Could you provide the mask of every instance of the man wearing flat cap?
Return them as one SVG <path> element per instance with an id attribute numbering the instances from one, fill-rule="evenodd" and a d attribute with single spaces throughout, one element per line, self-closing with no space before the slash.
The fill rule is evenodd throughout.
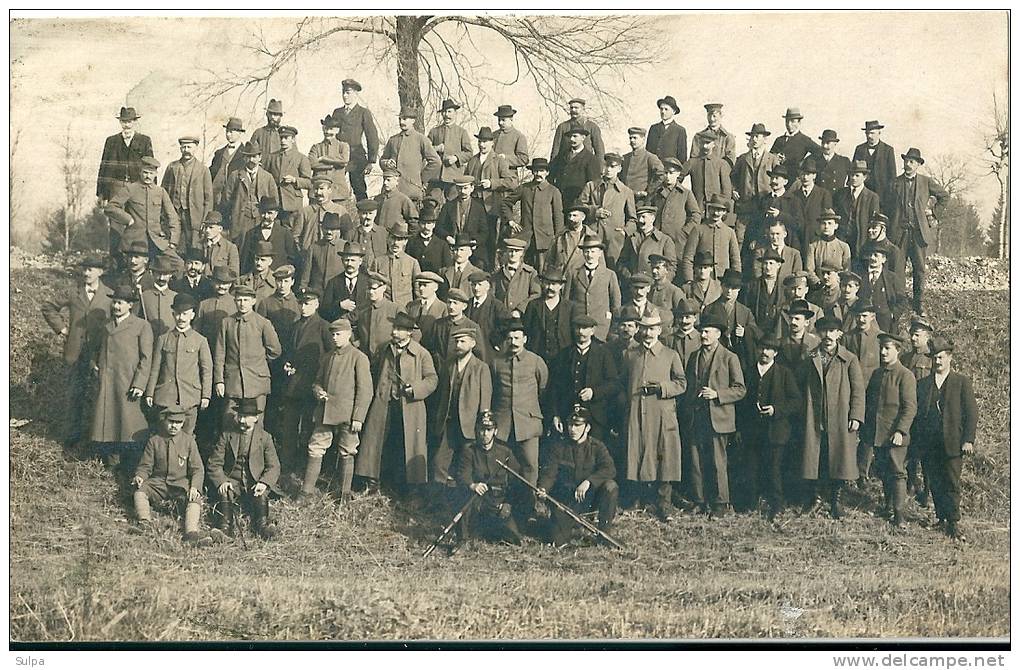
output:
<path id="1" fill-rule="evenodd" d="M 275 99 L 270 99 L 265 110 L 266 124 L 254 131 L 251 136 L 251 141 L 261 147 L 263 156 L 268 162 L 268 158 L 281 150 L 281 132 L 284 126 L 281 125 L 284 113 L 282 101 Z"/>
<path id="2" fill-rule="evenodd" d="M 273 177 L 277 186 L 277 198 L 280 205 L 280 218 L 286 224 L 293 225 L 292 219 L 304 208 L 304 192 L 311 189 L 312 170 L 308 157 L 298 151 L 296 144 L 297 129 L 292 126 L 279 126 L 280 150 L 268 154 L 265 165 L 266 169 Z"/>
<path id="3" fill-rule="evenodd" d="M 663 182 L 649 194 L 648 203 L 656 208 L 657 228 L 670 237 L 674 242 L 678 255 L 682 253 L 691 232 L 703 219 L 703 211 L 691 191 L 682 185 L 685 174 L 683 164 L 673 157 L 664 160 L 664 175 Z"/>
<path id="4" fill-rule="evenodd" d="M 833 193 L 833 207 L 841 217 L 841 223 L 837 235 L 849 245 L 855 259 L 867 240 L 867 229 L 872 218 L 879 213 L 880 203 L 879 196 L 864 185 L 869 172 L 867 162 L 854 160 L 849 172 L 849 184 Z"/>
<path id="5" fill-rule="evenodd" d="M 140 238 L 148 244 L 150 257 L 175 249 L 180 241 L 180 220 L 168 193 L 157 184 L 156 177 L 159 162 L 154 158 L 147 156 L 140 159 L 140 181 L 123 183 L 110 195 L 104 211 L 111 219 L 111 243 L 121 243 L 123 237 L 127 243 Z M 115 223 L 113 216 L 118 213 L 125 214 L 130 218 L 130 223 L 123 227 Z"/>
<path id="6" fill-rule="evenodd" d="M 499 105 L 494 115 L 497 119 L 498 128 L 494 132 L 495 137 L 493 150 L 499 156 L 505 159 L 512 170 L 516 171 L 519 178 L 523 168 L 528 166 L 530 158 L 527 139 L 522 132 L 514 127 L 514 117 L 517 112 L 510 104 Z"/>
<path id="7" fill-rule="evenodd" d="M 545 257 L 555 238 L 564 231 L 563 200 L 559 189 L 548 181 L 550 166 L 546 158 L 535 158 L 529 168 L 534 177 L 503 196 L 501 220 L 505 222 L 509 234 L 529 242 L 525 258 L 532 267 L 541 272 L 545 264 Z M 520 208 L 519 220 L 515 220 L 513 211 L 519 202 Z"/>
<path id="8" fill-rule="evenodd" d="M 855 148 L 853 162 L 863 161 L 868 169 L 867 177 L 864 186 L 871 191 L 877 194 L 880 199 L 882 213 L 891 217 L 896 207 L 893 185 L 896 175 L 895 150 L 881 139 L 881 133 L 885 126 L 877 120 L 868 120 L 861 129 L 865 135 L 865 141 Z"/>
<path id="9" fill-rule="evenodd" d="M 375 219 L 375 223 L 379 228 L 388 229 L 400 222 L 405 222 L 418 218 L 418 203 L 414 202 L 403 190 L 401 186 L 403 182 L 402 173 L 394 167 L 383 167 L 381 192 L 372 198 L 377 204 L 377 213 Z"/>
<path id="10" fill-rule="evenodd" d="M 691 190 L 702 210 L 706 210 L 707 204 L 716 195 L 727 205 L 726 223 L 731 229 L 735 223 L 731 221 L 732 203 L 732 183 L 730 177 L 732 165 L 713 153 L 713 148 L 719 136 L 710 131 L 702 131 L 696 136 L 702 147 L 698 155 L 692 157 L 684 166 L 684 175 L 690 175 Z"/>
<path id="11" fill-rule="evenodd" d="M 818 174 L 816 180 L 817 184 L 833 193 L 846 186 L 851 166 L 850 159 L 835 152 L 837 146 L 840 140 L 835 130 L 825 129 L 818 139 L 821 144 L 822 152 L 817 156 Z"/>
<path id="12" fill-rule="evenodd" d="M 456 114 L 462 105 L 451 99 L 444 99 L 439 110 L 440 123 L 426 133 L 440 159 L 440 165 L 437 172 L 431 177 L 429 185 L 429 195 L 439 203 L 443 203 L 448 199 L 453 187 L 452 177 L 464 174 L 464 168 L 473 153 L 470 136 L 467 130 L 455 123 Z"/>
<path id="13" fill-rule="evenodd" d="M 520 318 L 531 301 L 540 295 L 539 274 L 534 268 L 522 261 L 527 244 L 525 240 L 514 238 L 504 238 L 501 243 L 498 255 L 499 270 L 493 273 L 492 280 L 493 297 L 504 305 L 510 313 Z"/>
<path id="14" fill-rule="evenodd" d="M 288 223 L 299 252 L 304 254 L 325 236 L 323 223 L 327 216 L 334 215 L 338 218 L 334 223 L 337 227 L 339 237 L 349 237 L 354 231 L 356 224 L 352 216 L 352 210 L 356 212 L 356 207 L 345 200 L 341 202 L 334 202 L 334 181 L 326 175 L 328 171 L 316 170 L 312 179 L 308 205 L 303 207 Z"/>
<path id="15" fill-rule="evenodd" d="M 711 147 L 711 155 L 725 161 L 732 170 L 736 161 L 736 136 L 721 125 L 721 119 L 723 115 L 723 103 L 711 102 L 704 105 L 707 122 L 706 128 L 694 134 L 691 144 L 691 157 L 703 155 L 704 145 L 698 137 L 704 133 L 714 134 L 716 138 Z"/>
<path id="16" fill-rule="evenodd" d="M 350 162 L 348 166 L 348 172 L 355 200 L 360 201 L 368 197 L 365 177 L 371 173 L 372 166 L 376 161 L 380 143 L 379 133 L 371 111 L 359 103 L 363 85 L 353 79 L 348 78 L 341 81 L 341 92 L 343 105 L 333 110 L 331 118 L 339 124 L 339 139 L 350 146 Z"/>
<path id="17" fill-rule="evenodd" d="M 940 526 L 949 537 L 965 543 L 966 538 L 959 526 L 960 518 L 961 477 L 963 458 L 974 453 L 979 415 L 971 379 L 953 369 L 953 343 L 942 337 L 935 337 L 931 344 L 933 359 L 932 374 L 919 381 L 917 386 L 918 412 L 912 427 L 913 437 L 921 451 L 925 476 L 934 499 L 935 511 Z"/>
<path id="18" fill-rule="evenodd" d="M 243 121 L 237 117 L 230 117 L 223 126 L 226 140 L 226 144 L 215 151 L 209 168 L 213 190 L 213 204 L 216 209 L 220 209 L 228 175 L 235 170 L 242 169 L 245 164 L 245 157 L 240 150 L 245 132 Z"/>
<path id="19" fill-rule="evenodd" d="M 579 245 L 586 236 L 598 236 L 594 227 L 586 223 L 589 215 L 589 208 L 578 204 L 565 206 L 564 213 L 564 231 L 554 238 L 549 249 L 545 255 L 545 265 L 562 266 L 567 277 L 568 283 L 565 291 L 569 293 L 569 283 L 574 271 L 583 264 L 584 260 L 582 250 Z"/>
<path id="20" fill-rule="evenodd" d="M 262 197 L 258 205 L 260 217 L 259 225 L 246 232 L 239 246 L 241 273 L 250 273 L 255 266 L 256 247 L 261 243 L 271 245 L 274 268 L 287 264 L 300 266 L 301 258 L 291 230 L 279 221 L 280 205 L 274 196 Z"/>
<path id="21" fill-rule="evenodd" d="M 577 202 L 588 207 L 596 214 L 594 224 L 606 245 L 605 256 L 608 267 L 615 270 L 626 240 L 627 236 L 635 231 L 636 209 L 633 191 L 618 179 L 622 164 L 622 157 L 614 153 L 608 153 L 604 156 L 600 179 L 589 181 L 584 187 Z"/>
<path id="22" fill-rule="evenodd" d="M 692 278 L 682 284 L 681 288 L 686 298 L 696 301 L 699 306 L 699 310 L 703 311 L 706 306 L 712 303 L 722 295 L 722 288 L 719 280 L 715 278 L 715 261 L 710 252 L 703 251 L 696 253 L 692 261 Z"/>
<path id="23" fill-rule="evenodd" d="M 550 162 L 555 162 L 555 160 L 567 151 L 567 140 L 572 130 L 583 130 L 583 147 L 594 154 L 597 161 L 601 161 L 605 151 L 601 130 L 597 123 L 587 115 L 585 99 L 576 97 L 568 101 L 567 110 L 569 118 L 558 125 L 553 135 Z"/>
<path id="24" fill-rule="evenodd" d="M 567 297 L 579 305 L 585 314 L 593 317 L 597 323 L 595 335 L 599 340 L 605 341 L 608 334 L 613 314 L 617 313 L 622 303 L 622 295 L 618 275 L 606 266 L 603 256 L 604 244 L 598 236 L 586 235 L 578 246 L 581 252 L 583 263 L 569 276 Z"/>
<path id="25" fill-rule="evenodd" d="M 386 297 L 388 282 L 385 276 L 375 272 L 368 272 L 366 280 L 358 279 L 358 284 L 366 284 L 368 300 L 363 304 L 356 304 L 356 309 L 353 315 L 349 315 L 341 302 L 341 313 L 348 316 L 355 328 L 355 333 L 359 349 L 371 358 L 388 342 L 391 336 L 392 321 L 400 308 Z M 335 278 L 335 283 L 341 278 Z"/>
<path id="26" fill-rule="evenodd" d="M 309 147 L 308 158 L 314 176 L 317 170 L 322 170 L 322 176 L 329 179 L 333 193 L 337 196 L 352 202 L 352 191 L 350 187 L 347 169 L 351 159 L 351 150 L 349 144 L 338 136 L 340 129 L 340 122 L 330 114 L 321 120 L 323 140 Z"/>
<path id="27" fill-rule="evenodd" d="M 86 413 L 92 393 L 92 366 L 95 350 L 101 339 L 104 325 L 110 313 L 110 306 L 113 289 L 101 281 L 106 259 L 96 255 L 89 255 L 80 260 L 76 269 L 79 275 L 72 284 L 63 289 L 54 298 L 43 301 L 41 308 L 42 315 L 55 334 L 63 337 L 62 357 L 66 372 L 63 390 L 66 396 L 64 448 L 74 448 L 81 444 L 88 425 Z M 66 321 L 61 312 L 67 309 Z"/>
<path id="28" fill-rule="evenodd" d="M 786 130 L 785 134 L 778 136 L 774 141 L 770 152 L 781 156 L 783 165 L 789 172 L 791 183 L 798 178 L 801 164 L 805 157 L 810 154 L 816 156 L 821 154 L 821 146 L 799 129 L 804 118 L 798 107 L 789 107 L 783 117 Z"/>
<path id="29" fill-rule="evenodd" d="M 122 107 L 117 118 L 121 127 L 121 132 L 106 138 L 98 172 L 96 194 L 103 207 L 117 189 L 125 184 L 140 181 L 141 158 L 154 156 L 150 137 L 136 131 L 137 120 L 141 117 L 134 107 Z"/>
<path id="30" fill-rule="evenodd" d="M 610 417 L 610 403 L 620 391 L 621 383 L 613 353 L 605 344 L 594 337 L 596 321 L 591 317 L 575 311 L 572 320 L 572 343 L 554 356 L 549 365 L 550 382 L 547 394 L 549 411 L 553 427 L 557 433 L 564 435 L 574 407 L 579 404 L 590 413 L 591 436 L 602 441 L 609 439 Z"/>
<path id="31" fill-rule="evenodd" d="M 380 167 L 384 167 L 389 160 L 400 174 L 399 190 L 409 197 L 415 204 L 420 203 L 425 194 L 424 187 L 429 175 L 440 168 L 441 160 L 430 140 L 415 128 L 418 110 L 408 107 L 402 107 L 398 115 L 399 132 L 388 139 L 380 157 Z"/>
<path id="32" fill-rule="evenodd" d="M 687 149 L 687 133 L 685 128 L 681 126 L 675 117 L 679 112 L 679 107 L 673 96 L 668 95 L 659 99 L 656 104 L 661 120 L 648 129 L 646 144 L 646 149 L 657 156 L 663 162 L 670 158 L 675 159 L 681 163 L 686 163 L 688 158 Z"/>
<path id="33" fill-rule="evenodd" d="M 232 241 L 240 246 L 247 232 L 258 225 L 262 218 L 259 205 L 266 198 L 277 199 L 279 189 L 272 175 L 261 166 L 263 150 L 257 143 L 248 141 L 239 150 L 245 160 L 243 168 L 228 173 L 220 205 L 226 226 L 229 230 Z"/>
<path id="34" fill-rule="evenodd" d="M 404 307 L 404 311 L 414 319 L 417 325 L 417 330 L 413 337 L 420 342 L 429 341 L 436 321 L 447 315 L 447 308 L 445 302 L 439 299 L 437 294 L 443 279 L 436 273 L 429 271 L 423 271 L 413 278 L 414 296 Z"/>
<path id="35" fill-rule="evenodd" d="M 602 162 L 586 144 L 590 131 L 583 127 L 575 127 L 568 130 L 563 147 L 550 159 L 550 182 L 560 190 L 565 207 L 575 204 L 586 184 L 599 178 Z"/>
<path id="36" fill-rule="evenodd" d="M 185 135 L 178 139 L 181 154 L 181 158 L 170 163 L 164 172 L 162 183 L 162 188 L 168 193 L 179 218 L 181 227 L 181 249 L 187 250 L 201 245 L 201 228 L 206 216 L 215 206 L 212 184 L 212 178 L 208 168 L 195 157 L 194 153 L 200 143 L 196 135 Z"/>
<path id="37" fill-rule="evenodd" d="M 622 166 L 619 179 L 634 191 L 636 202 L 640 204 L 660 185 L 664 177 L 665 171 L 662 161 L 656 155 L 645 148 L 646 129 L 639 127 L 630 127 L 628 131 L 628 140 L 631 151 L 623 155 Z"/>

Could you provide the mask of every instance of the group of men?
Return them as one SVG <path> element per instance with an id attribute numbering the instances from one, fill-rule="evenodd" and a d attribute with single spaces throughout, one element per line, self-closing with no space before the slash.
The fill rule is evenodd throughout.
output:
<path id="1" fill-rule="evenodd" d="M 275 536 L 268 503 L 290 478 L 302 498 L 316 495 L 327 452 L 342 505 L 356 489 L 405 496 L 443 515 L 471 500 L 462 528 L 519 543 L 521 522 L 558 542 L 570 540 L 570 519 L 544 502 L 549 496 L 612 527 L 618 504 L 643 506 L 665 522 L 682 509 L 723 517 L 735 507 L 778 517 L 790 502 L 843 517 L 842 493 L 851 482 L 866 492 L 872 472 L 883 482 L 882 513 L 901 526 L 909 484 L 923 504 L 930 490 L 941 528 L 958 539 L 961 457 L 973 450 L 978 412 L 969 380 L 952 369 L 953 345 L 933 328 L 922 309 L 926 254 L 936 210 L 947 194 L 917 169 L 925 162 L 917 148 L 902 154 L 902 175 L 876 121 L 868 121 L 852 160 L 836 154 L 837 133 L 826 129 L 816 142 L 800 131 L 800 110 L 785 111 L 785 133 L 767 150 L 767 125 L 755 122 L 738 157 L 735 136 L 721 126 L 722 104 L 706 104 L 707 125 L 688 141 L 673 96 L 658 100 L 660 123 L 627 131 L 632 152 L 606 153 L 601 131 L 579 98 L 568 101 L 569 119 L 556 128 L 551 158 L 531 157 L 510 105 L 499 105 L 497 131 L 483 125 L 473 137 L 456 122 L 459 104 L 443 100 L 439 125 L 423 135 L 414 128 L 418 110 L 401 109 L 398 132 L 381 147 L 372 113 L 358 103 L 361 84 L 342 82 L 343 104 L 322 120 L 323 139 L 303 155 L 296 147 L 297 128 L 282 124 L 282 102 L 270 100 L 264 125 L 246 143 L 240 119 L 225 123 L 226 142 L 207 169 L 196 157 L 197 137 L 180 137 L 181 159 L 167 166 L 160 186 L 150 140 L 136 131 L 137 111 L 122 108 L 122 132 L 107 139 L 96 190 L 112 222 L 110 256 L 83 259 L 80 282 L 42 311 L 55 331 L 64 333 L 70 392 L 68 445 L 90 442 L 109 465 L 128 468 L 139 521 L 151 519 L 150 501 L 184 503 L 185 538 L 200 545 L 226 538 L 236 505 L 248 510 L 260 535 Z M 365 180 L 377 158 L 382 169 L 382 192 L 369 199 Z M 205 489 L 215 505 L 213 532 L 199 530 Z M 911 261 L 913 301 L 905 295 L 906 260 Z M 528 482 L 518 487 L 504 464 Z"/>

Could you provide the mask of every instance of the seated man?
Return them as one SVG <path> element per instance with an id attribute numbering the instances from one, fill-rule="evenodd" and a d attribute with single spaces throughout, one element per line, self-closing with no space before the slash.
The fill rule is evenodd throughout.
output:
<path id="1" fill-rule="evenodd" d="M 240 496 L 239 504 L 249 510 L 255 532 L 266 540 L 277 536 L 277 526 L 269 520 L 269 498 L 282 496 L 277 484 L 281 470 L 273 438 L 258 423 L 260 412 L 256 398 L 242 398 L 237 402 L 235 426 L 223 432 L 208 461 L 209 478 L 215 487 L 220 501 L 216 504 L 218 527 L 210 533 L 215 541 L 223 541 L 232 534 L 235 527 L 234 496 Z"/>
<path id="2" fill-rule="evenodd" d="M 184 524 L 184 541 L 197 546 L 209 546 L 213 542 L 209 535 L 199 532 L 204 469 L 194 436 L 182 430 L 188 411 L 179 407 L 169 407 L 162 410 L 159 431 L 149 437 L 131 483 L 136 489 L 133 494 L 134 508 L 140 527 L 152 527 L 150 501 L 167 504 L 185 501 Z"/>
<path id="3" fill-rule="evenodd" d="M 545 516 L 545 492 L 580 515 L 594 509 L 598 510 L 597 528 L 607 532 L 616 516 L 619 489 L 615 480 L 616 470 L 613 460 L 605 444 L 591 436 L 591 412 L 579 404 L 574 406 L 565 431 L 567 439 L 561 440 L 555 444 L 539 478 L 539 502 L 536 506 L 540 516 Z M 567 514 L 558 509 L 552 508 L 548 530 L 550 542 L 558 546 L 569 541 L 575 529 L 581 529 Z"/>
<path id="4" fill-rule="evenodd" d="M 498 460 L 520 474 L 521 468 L 506 442 L 496 440 L 496 418 L 492 410 L 479 411 L 476 421 L 475 440 L 466 446 L 461 456 L 457 474 L 458 483 L 467 488 L 471 494 L 479 496 L 477 503 L 469 507 L 462 518 L 458 531 L 460 541 L 469 540 L 474 533 L 507 541 L 513 544 L 521 544 L 522 538 L 512 514 L 512 507 L 506 500 L 510 475 L 497 464 Z"/>

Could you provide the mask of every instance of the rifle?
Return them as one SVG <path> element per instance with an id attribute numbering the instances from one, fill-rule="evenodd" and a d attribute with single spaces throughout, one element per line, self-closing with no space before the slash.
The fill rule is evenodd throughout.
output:
<path id="1" fill-rule="evenodd" d="M 593 524 L 583 518 L 577 514 L 567 506 L 561 503 L 548 494 L 544 494 L 544 499 L 566 515 L 583 528 L 606 541 L 607 543 L 616 548 L 625 551 L 626 547 Z M 497 460 L 496 462 L 504 469 L 525 485 L 536 494 L 541 493 L 540 489 L 532 484 L 511 468 L 504 462 Z"/>
<path id="2" fill-rule="evenodd" d="M 483 496 L 478 496 L 473 492 L 471 492 L 470 498 L 457 513 L 446 527 L 442 531 L 438 538 L 423 552 L 422 557 L 424 559 L 428 557 L 438 546 L 453 529 L 472 505 Z"/>

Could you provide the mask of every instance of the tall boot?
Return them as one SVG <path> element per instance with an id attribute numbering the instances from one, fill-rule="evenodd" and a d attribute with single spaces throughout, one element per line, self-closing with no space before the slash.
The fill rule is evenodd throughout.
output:
<path id="1" fill-rule="evenodd" d="M 302 499 L 309 497 L 317 493 L 316 484 L 321 470 L 322 460 L 322 456 L 309 456 L 306 464 L 302 489 L 301 494 Z"/>
<path id="2" fill-rule="evenodd" d="M 255 532 L 262 537 L 267 540 L 274 538 L 277 533 L 277 527 L 269 520 L 269 503 L 268 492 L 256 497 L 252 497 L 252 513 Z"/>
<path id="3" fill-rule="evenodd" d="M 906 497 L 906 483 L 904 479 L 895 479 L 891 486 L 893 495 L 893 517 L 892 522 L 895 527 L 902 528 L 905 524 L 903 513 L 903 509 Z"/>
<path id="4" fill-rule="evenodd" d="M 201 547 L 211 545 L 213 541 L 210 536 L 199 531 L 199 525 L 201 513 L 201 506 L 199 502 L 193 501 L 189 501 L 186 506 L 184 517 L 184 540 L 189 543 L 194 544 Z"/>
<path id="5" fill-rule="evenodd" d="M 137 520 L 141 523 L 151 523 L 152 520 L 150 503 L 147 494 L 142 491 L 135 491 L 133 494 L 133 502 Z"/>
<path id="6" fill-rule="evenodd" d="M 805 515 L 812 515 L 820 509 L 822 504 L 820 496 L 820 480 L 804 480 L 804 489 L 805 499 L 803 511 Z"/>
<path id="7" fill-rule="evenodd" d="M 884 518 L 891 519 L 893 514 L 893 488 L 887 478 L 882 478 L 883 496 L 883 506 L 880 515 Z"/>
<path id="8" fill-rule="evenodd" d="M 235 535 L 236 523 L 234 505 L 229 502 L 226 497 L 222 497 L 214 506 L 213 511 L 213 528 L 210 532 L 210 536 L 215 543 L 224 542 Z"/>
<path id="9" fill-rule="evenodd" d="M 832 518 L 838 520 L 842 519 L 843 515 L 840 498 L 843 485 L 842 480 L 831 480 L 830 485 L 830 510 Z"/>
<path id="10" fill-rule="evenodd" d="M 340 495 L 341 504 L 345 504 L 349 502 L 352 496 L 351 491 L 354 472 L 354 456 L 342 456 L 339 467 L 340 467 L 341 490 Z M 312 458 L 309 456 L 309 465 L 311 465 Z"/>

